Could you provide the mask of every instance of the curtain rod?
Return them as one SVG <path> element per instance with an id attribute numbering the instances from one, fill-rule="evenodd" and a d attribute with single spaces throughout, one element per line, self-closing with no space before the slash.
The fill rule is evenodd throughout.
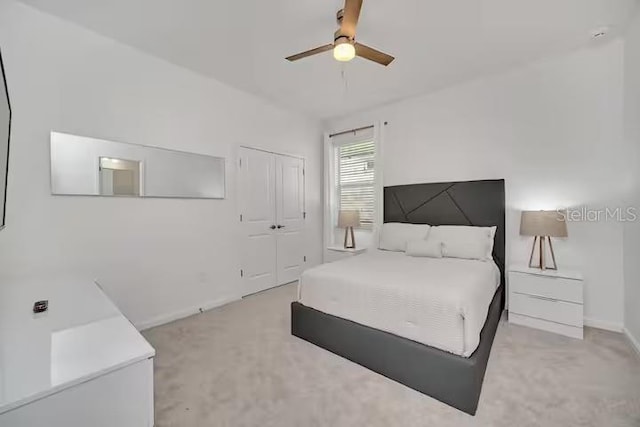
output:
<path id="1" fill-rule="evenodd" d="M 356 132 L 369 129 L 374 128 L 374 125 L 371 125 L 358 128 L 343 131 L 335 133 L 329 135 L 330 138 L 346 134 L 353 133 L 355 134 Z M 387 125 L 387 122 L 384 122 L 384 125 Z"/>

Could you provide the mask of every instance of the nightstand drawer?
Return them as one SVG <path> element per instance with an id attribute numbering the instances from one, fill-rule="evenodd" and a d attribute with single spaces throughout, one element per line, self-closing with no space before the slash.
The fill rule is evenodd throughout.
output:
<path id="1" fill-rule="evenodd" d="M 510 279 L 509 285 L 511 292 L 515 292 L 525 294 L 537 295 L 561 301 L 566 301 L 583 304 L 583 292 L 582 281 L 562 278 L 515 272 L 511 272 L 509 277 Z"/>
<path id="2" fill-rule="evenodd" d="M 511 291 L 510 295 L 509 310 L 514 313 L 563 324 L 579 327 L 583 327 L 583 307 L 582 305 L 536 295 L 530 295 Z"/>
<path id="3" fill-rule="evenodd" d="M 345 249 L 341 247 L 328 247 L 325 252 L 324 257 L 324 262 L 327 263 L 333 262 L 346 259 L 355 256 L 365 253 L 367 249 L 365 248 L 349 249 Z"/>
<path id="4" fill-rule="evenodd" d="M 518 314 L 510 312 L 509 315 L 509 322 L 525 326 L 543 330 L 567 336 L 578 339 L 583 339 L 583 328 L 548 321 Z"/>

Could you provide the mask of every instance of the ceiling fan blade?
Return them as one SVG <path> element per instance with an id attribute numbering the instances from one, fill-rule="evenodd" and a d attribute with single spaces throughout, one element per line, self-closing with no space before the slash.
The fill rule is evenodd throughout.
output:
<path id="1" fill-rule="evenodd" d="M 354 39 L 356 34 L 356 29 L 361 10 L 363 0 L 345 0 L 344 12 L 341 25 L 341 33 L 349 38 Z"/>
<path id="2" fill-rule="evenodd" d="M 367 46 L 359 43 L 355 43 L 356 55 L 363 58 L 367 59 L 387 67 L 395 58 L 394 57 L 382 52 Z"/>
<path id="3" fill-rule="evenodd" d="M 334 48 L 333 44 L 330 44 L 319 47 L 303 52 L 290 56 L 286 58 L 287 60 L 292 62 L 301 59 L 314 55 L 325 52 L 330 50 Z"/>

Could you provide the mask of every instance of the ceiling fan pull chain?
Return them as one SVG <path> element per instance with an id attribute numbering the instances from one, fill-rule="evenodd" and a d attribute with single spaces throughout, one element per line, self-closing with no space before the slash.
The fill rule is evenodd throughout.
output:
<path id="1" fill-rule="evenodd" d="M 345 96 L 348 92 L 348 82 L 346 68 L 346 63 L 342 63 L 341 66 L 341 75 L 343 82 L 344 92 Z"/>

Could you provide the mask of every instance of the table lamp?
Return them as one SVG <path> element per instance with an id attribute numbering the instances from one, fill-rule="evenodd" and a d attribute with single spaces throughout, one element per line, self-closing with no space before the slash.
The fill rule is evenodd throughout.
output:
<path id="1" fill-rule="evenodd" d="M 529 267 L 534 268 L 557 270 L 557 266 L 551 241 L 551 237 L 568 237 L 566 221 L 566 215 L 559 211 L 523 211 L 521 216 L 520 235 L 525 236 L 534 236 L 534 239 L 529 262 Z M 548 240 L 552 263 L 552 266 L 546 267 L 545 250 L 546 242 Z M 533 265 L 533 260 L 536 244 L 539 246 L 539 258 L 538 265 Z"/>
<path id="2" fill-rule="evenodd" d="M 340 210 L 338 218 L 338 228 L 345 228 L 344 247 L 346 249 L 355 249 L 355 240 L 354 233 L 353 229 L 360 226 L 360 212 L 356 210 Z M 348 239 L 350 233 L 351 243 Z"/>

